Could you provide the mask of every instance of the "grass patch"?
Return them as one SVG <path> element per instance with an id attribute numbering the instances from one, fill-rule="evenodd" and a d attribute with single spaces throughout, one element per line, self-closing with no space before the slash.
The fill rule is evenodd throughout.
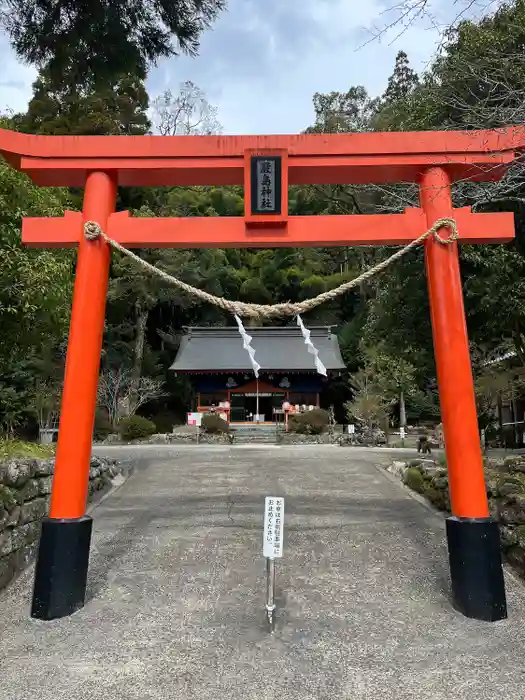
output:
<path id="1" fill-rule="evenodd" d="M 43 445 L 36 443 L 32 443 L 19 440 L 0 439 L 0 460 L 6 459 L 27 457 L 28 458 L 43 459 L 52 457 L 55 453 L 55 445 Z"/>

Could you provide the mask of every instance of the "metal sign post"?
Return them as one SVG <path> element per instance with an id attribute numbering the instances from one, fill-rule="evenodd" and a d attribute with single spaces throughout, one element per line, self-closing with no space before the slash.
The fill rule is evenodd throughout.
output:
<path id="1" fill-rule="evenodd" d="M 283 552 L 284 510 L 284 498 L 278 497 L 265 497 L 265 504 L 264 526 L 263 545 L 263 555 L 266 559 L 267 584 L 266 591 L 266 618 L 272 633 L 275 628 L 275 558 L 282 558 Z"/>

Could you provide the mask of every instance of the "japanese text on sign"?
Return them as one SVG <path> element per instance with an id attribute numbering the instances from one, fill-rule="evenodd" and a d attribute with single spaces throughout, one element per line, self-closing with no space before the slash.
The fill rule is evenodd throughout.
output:
<path id="1" fill-rule="evenodd" d="M 265 504 L 264 530 L 263 541 L 263 555 L 268 558 L 281 558 L 283 553 L 284 512 L 284 498 L 276 497 L 265 497 Z"/>
<path id="2" fill-rule="evenodd" d="M 257 163 L 257 209 L 260 211 L 274 211 L 276 207 L 275 197 L 276 193 L 276 174 L 275 169 L 276 165 L 274 160 L 259 159 Z"/>

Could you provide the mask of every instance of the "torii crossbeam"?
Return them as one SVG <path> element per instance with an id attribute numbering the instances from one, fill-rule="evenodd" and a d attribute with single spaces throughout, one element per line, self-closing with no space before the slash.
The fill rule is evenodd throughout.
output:
<path id="1" fill-rule="evenodd" d="M 55 470 L 49 517 L 43 520 L 31 615 L 45 620 L 69 615 L 84 604 L 92 523 L 85 513 L 93 428 L 110 259 L 109 246 L 102 240 L 88 241 L 83 234 L 83 222 L 94 219 L 110 237 L 127 247 L 271 247 L 379 245 L 404 245 L 417 238 L 439 218 L 454 217 L 458 223 L 461 243 L 504 243 L 515 237 L 512 213 L 473 214 L 469 208 L 453 209 L 450 183 L 459 180 L 488 181 L 500 179 L 525 146 L 524 126 L 492 131 L 272 136 L 96 137 L 31 136 L 0 129 L 0 151 L 12 166 L 24 172 L 38 185 L 86 187 L 83 212 L 66 212 L 62 219 L 24 219 L 22 241 L 33 247 L 79 247 Z M 446 521 L 454 604 L 465 616 L 492 621 L 507 617 L 497 522 L 489 517 L 456 242 L 446 247 L 430 237 L 424 244 L 435 353 L 448 466 L 452 514 Z M 421 206 L 395 215 L 345 216 L 288 216 L 288 186 L 299 184 L 353 184 L 415 182 L 420 186 Z M 160 186 L 245 185 L 245 217 L 218 218 L 131 218 L 127 212 L 115 213 L 116 186 Z"/>

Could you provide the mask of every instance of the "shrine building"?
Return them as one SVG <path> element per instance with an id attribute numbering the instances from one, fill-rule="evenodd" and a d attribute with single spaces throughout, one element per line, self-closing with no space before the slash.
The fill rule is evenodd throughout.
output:
<path id="1" fill-rule="evenodd" d="M 320 406 L 321 395 L 333 376 L 338 376 L 345 368 L 337 337 L 329 327 L 310 327 L 312 341 L 319 353 L 319 358 L 327 370 L 327 378 L 317 373 L 314 356 L 310 353 L 300 329 L 295 327 L 272 327 L 246 328 L 252 339 L 251 344 L 255 351 L 255 359 L 260 366 L 259 379 L 255 377 L 249 354 L 243 346 L 243 340 L 236 327 L 196 327 L 187 329 L 174 362 L 170 369 L 178 375 L 190 375 L 196 392 L 196 405 L 192 409 L 201 412 L 208 412 L 213 406 L 233 423 L 253 422 L 258 415 L 258 422 L 274 422 L 282 412 L 283 403 L 288 402 L 294 406 Z"/>

